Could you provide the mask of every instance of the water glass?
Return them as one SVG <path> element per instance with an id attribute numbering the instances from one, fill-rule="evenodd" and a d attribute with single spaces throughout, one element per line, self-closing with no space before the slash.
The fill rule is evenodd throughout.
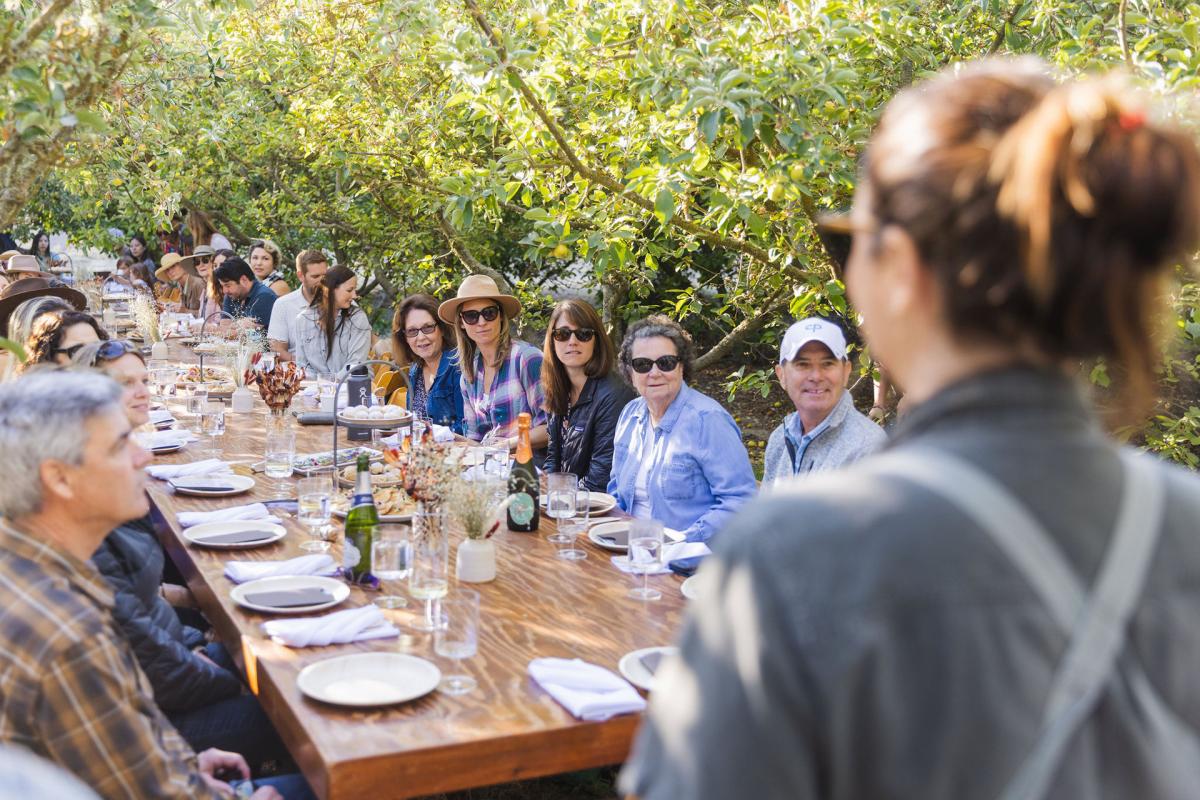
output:
<path id="1" fill-rule="evenodd" d="M 578 488 L 578 479 L 574 474 L 561 472 L 546 475 L 546 515 L 559 522 L 575 517 L 575 505 Z M 557 544 L 567 543 L 560 530 L 555 532 L 547 536 L 548 541 Z"/>
<path id="2" fill-rule="evenodd" d="M 293 475 L 293 465 L 295 453 L 295 433 L 291 431 L 268 431 L 266 435 L 265 462 L 265 473 L 267 477 L 275 480 L 275 497 L 279 500 L 287 497 L 286 485 L 283 480 Z"/>
<path id="3" fill-rule="evenodd" d="M 437 655 L 454 661 L 456 670 L 461 669 L 461 661 L 476 655 L 478 638 L 480 594 L 469 589 L 459 589 L 441 601 L 445 622 L 444 626 L 434 633 L 434 648 Z M 439 685 L 440 691 L 453 695 L 461 695 L 476 689 L 477 683 L 471 676 L 457 672 L 444 675 Z"/>
<path id="4" fill-rule="evenodd" d="M 192 423 L 191 432 L 201 434 L 201 419 L 208 401 L 208 388 L 206 384 L 194 384 L 191 388 L 187 400 L 187 411 Z"/>
<path id="5" fill-rule="evenodd" d="M 413 529 L 411 549 L 411 567 L 409 575 L 409 593 L 413 598 L 426 601 L 424 617 L 411 624 L 414 629 L 427 632 L 440 629 L 444 624 L 439 600 L 446 595 L 448 588 L 448 516 L 445 510 L 416 512 L 413 516 Z"/>
<path id="6" fill-rule="evenodd" d="M 385 586 L 385 593 L 374 601 L 375 605 L 388 609 L 407 607 L 407 598 L 386 591 L 386 583 L 407 579 L 410 569 L 410 529 L 406 526 L 380 528 L 380 536 L 372 543 L 372 572 Z"/>
<path id="7" fill-rule="evenodd" d="M 483 461 L 485 474 L 507 481 L 510 462 L 510 450 L 504 445 L 491 445 L 483 448 Z"/>
<path id="8" fill-rule="evenodd" d="M 333 483 L 328 475 L 300 479 L 298 486 L 298 521 L 307 527 L 312 540 L 306 542 L 301 545 L 302 549 L 309 552 L 327 552 L 330 547 L 329 539 Z"/>
<path id="9" fill-rule="evenodd" d="M 586 535 L 590 522 L 590 493 L 586 490 L 579 490 L 576 496 L 576 516 L 569 519 L 561 519 L 556 522 L 557 533 L 551 537 L 559 546 L 556 557 L 570 561 L 586 560 L 587 556 L 585 551 L 575 546 L 577 540 L 580 535 Z"/>
<path id="10" fill-rule="evenodd" d="M 333 400 L 336 387 L 336 376 L 330 372 L 318 373 L 317 381 L 319 410 L 325 412 L 330 412 L 334 411 L 334 404 Z"/>
<path id="11" fill-rule="evenodd" d="M 223 401 L 217 400 L 207 400 L 201 418 L 201 427 L 202 433 L 211 437 L 212 452 L 213 458 L 219 458 L 221 454 L 219 439 L 225 432 L 224 407 Z"/>
<path id="12" fill-rule="evenodd" d="M 643 579 L 641 587 L 630 590 L 629 597 L 646 601 L 659 600 L 662 592 L 648 587 L 648 578 L 651 573 L 655 573 L 660 569 L 663 552 L 663 524 L 657 520 L 647 519 L 634 519 L 630 521 L 629 535 L 628 564 L 635 573 L 640 573 Z"/>

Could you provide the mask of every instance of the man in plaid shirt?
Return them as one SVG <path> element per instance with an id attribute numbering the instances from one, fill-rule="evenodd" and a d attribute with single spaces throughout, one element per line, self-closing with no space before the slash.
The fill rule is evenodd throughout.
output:
<path id="1" fill-rule="evenodd" d="M 113 596 L 102 577 L 87 561 L 111 529 L 148 512 L 143 470 L 150 456 L 130 440 L 131 429 L 121 405 L 122 390 L 115 382 L 98 374 L 37 372 L 0 387 L 0 597 L 0 743 L 21 746 L 64 767 L 105 798 L 229 798 L 233 789 L 215 775 L 249 779 L 248 765 L 240 755 L 212 749 L 196 755 L 154 704 L 150 685 L 112 618 Z M 252 796 L 261 800 L 281 797 L 273 788 L 263 787 Z"/>

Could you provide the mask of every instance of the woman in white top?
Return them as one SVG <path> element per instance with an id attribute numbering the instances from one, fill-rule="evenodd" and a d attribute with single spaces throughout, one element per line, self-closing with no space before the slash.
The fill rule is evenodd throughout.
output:
<path id="1" fill-rule="evenodd" d="M 328 373 L 339 373 L 348 365 L 367 359 L 372 337 L 371 326 L 365 313 L 355 305 L 357 276 L 345 265 L 330 268 L 319 285 L 311 303 L 296 317 L 296 362 L 311 374 Z"/>

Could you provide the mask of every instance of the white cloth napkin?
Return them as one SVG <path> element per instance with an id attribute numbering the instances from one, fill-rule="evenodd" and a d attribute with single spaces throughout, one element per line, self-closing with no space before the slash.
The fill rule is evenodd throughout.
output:
<path id="1" fill-rule="evenodd" d="M 673 544 L 668 544 L 663 547 L 663 557 L 658 567 L 654 570 L 646 573 L 652 575 L 666 574 L 671 571 L 667 565 L 672 560 L 708 555 L 712 552 L 705 542 L 681 542 Z M 623 573 L 642 575 L 642 571 L 631 568 L 628 556 L 613 556 L 611 562 Z"/>
<path id="2" fill-rule="evenodd" d="M 285 576 L 335 576 L 339 571 L 332 557 L 327 554 L 320 553 L 279 561 L 256 562 L 252 561 L 231 561 L 226 563 L 224 575 L 236 583 L 242 583 L 263 578 Z"/>
<path id="3" fill-rule="evenodd" d="M 587 721 L 604 721 L 616 715 L 643 711 L 647 703 L 632 685 L 608 669 L 578 659 L 540 658 L 531 661 L 527 670 L 536 682 L 575 717 Z"/>
<path id="4" fill-rule="evenodd" d="M 155 425 L 170 423 L 174 424 L 176 421 L 169 409 L 158 409 L 149 411 L 149 422 Z"/>
<path id="5" fill-rule="evenodd" d="M 262 521 L 280 525 L 280 520 L 271 514 L 263 503 L 253 503 L 251 504 L 228 507 L 206 512 L 180 512 L 177 517 L 181 526 L 186 528 L 201 524 L 208 523 L 242 521 Z"/>
<path id="6" fill-rule="evenodd" d="M 162 465 L 152 465 L 146 467 L 147 473 L 156 479 L 165 480 L 173 480 L 177 478 L 214 474 L 226 474 L 231 472 L 230 466 L 227 462 L 217 459 L 206 459 L 184 464 Z"/>
<path id="7" fill-rule="evenodd" d="M 194 434 L 186 430 L 163 430 L 150 432 L 139 432 L 134 434 L 135 441 L 141 446 L 148 449 L 178 445 L 184 445 L 199 440 Z"/>
<path id="8" fill-rule="evenodd" d="M 333 644 L 399 636 L 399 630 L 386 619 L 381 609 L 372 605 L 332 613 L 321 617 L 307 617 L 266 621 L 262 627 L 267 636 L 289 647 L 323 646 Z"/>

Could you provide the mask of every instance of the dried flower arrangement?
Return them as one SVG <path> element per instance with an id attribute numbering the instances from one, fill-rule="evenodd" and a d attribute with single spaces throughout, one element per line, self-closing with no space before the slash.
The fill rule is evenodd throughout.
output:
<path id="1" fill-rule="evenodd" d="M 462 477 L 455 477 L 451 482 L 448 497 L 451 512 L 462 526 L 469 539 L 488 539 L 499 529 L 501 518 L 509 503 L 509 499 L 505 492 L 503 483 L 498 477 L 480 480 L 467 480 Z M 498 493 L 505 499 L 496 502 Z"/>
<path id="2" fill-rule="evenodd" d="M 449 492 L 462 471 L 461 459 L 448 445 L 433 441 L 432 428 L 427 423 L 419 434 L 415 423 L 413 436 L 403 438 L 399 445 L 384 445 L 383 450 L 386 461 L 397 466 L 401 475 L 400 484 L 414 500 L 438 506 L 448 498 Z M 415 436 L 418 443 L 412 443 Z"/>
<path id="3" fill-rule="evenodd" d="M 250 367 L 242 373 L 246 386 L 257 384 L 262 397 L 273 413 L 281 414 L 289 407 L 293 397 L 299 392 L 306 372 L 294 362 L 282 362 L 274 361 L 270 368 L 262 368 L 263 352 L 257 352 L 251 356 Z"/>
<path id="4" fill-rule="evenodd" d="M 159 325 L 159 308 L 153 297 L 144 293 L 138 293 L 130 302 L 130 311 L 136 326 L 144 342 L 151 344 L 163 341 Z"/>
<path id="5" fill-rule="evenodd" d="M 249 373 L 256 361 L 256 357 L 261 359 L 261 354 L 270 350 L 265 334 L 261 331 L 256 329 L 249 329 L 242 332 L 237 351 L 232 357 L 232 367 L 231 371 L 235 385 L 240 388 L 248 385 Z"/>

